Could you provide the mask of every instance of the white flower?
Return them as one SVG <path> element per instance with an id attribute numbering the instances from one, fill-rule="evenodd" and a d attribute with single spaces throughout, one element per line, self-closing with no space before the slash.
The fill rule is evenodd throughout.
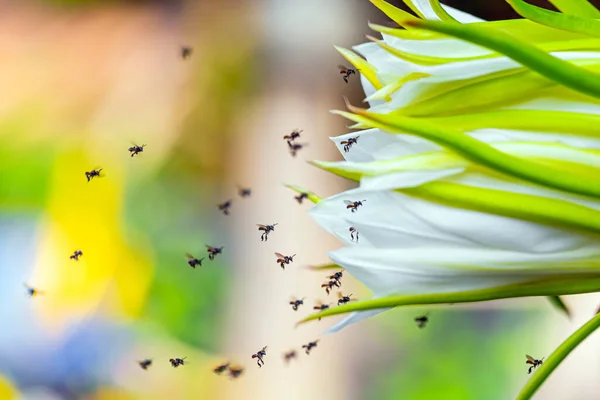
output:
<path id="1" fill-rule="evenodd" d="M 406 3 L 428 19 L 445 19 L 445 23 L 427 23 L 378 0 L 370 1 L 408 30 L 370 25 L 382 33 L 384 39 L 354 47 L 366 60 L 345 49 L 338 49 L 360 72 L 364 89 L 371 107 L 368 111 L 347 105 L 352 113 L 338 111 L 363 130 L 333 138 L 346 162 L 313 162 L 319 167 L 360 183 L 358 188 L 319 201 L 309 212 L 323 228 L 337 236 L 346 246 L 329 254 L 330 258 L 371 289 L 376 300 L 359 302 L 325 311 L 320 316 L 359 310 L 332 328 L 332 332 L 395 305 L 480 301 L 498 298 L 564 294 L 600 291 L 600 148 L 600 77 L 593 71 L 600 71 L 600 40 L 581 33 L 581 27 L 568 31 L 555 28 L 563 22 L 541 18 L 548 26 L 526 20 L 486 22 L 443 5 L 444 13 L 436 0 L 413 0 Z M 347 209 L 344 201 L 366 200 L 354 213 Z M 358 136 L 358 142 L 345 151 L 341 142 Z M 359 244 L 350 239 L 349 226 L 360 232 Z M 510 0 L 519 13 L 520 0 Z M 445 13 L 467 24 L 458 24 Z"/>

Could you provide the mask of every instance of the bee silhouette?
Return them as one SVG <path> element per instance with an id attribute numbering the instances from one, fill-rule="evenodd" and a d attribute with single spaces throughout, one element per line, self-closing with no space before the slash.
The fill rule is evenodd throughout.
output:
<path id="1" fill-rule="evenodd" d="M 132 146 L 128 148 L 128 150 L 131 154 L 131 158 L 132 157 L 144 151 L 144 146 L 145 148 L 146 144 L 144 144 L 141 146 L 135 145 L 137 144 L 132 144 Z"/>
<path id="2" fill-rule="evenodd" d="M 180 365 L 184 365 L 184 360 L 188 357 L 183 357 L 185 358 L 178 358 L 172 359 L 174 358 L 169 359 L 169 361 L 174 368 L 176 368 Z"/>
<path id="3" fill-rule="evenodd" d="M 187 255 L 185 255 L 188 260 L 188 264 L 190 267 L 195 269 L 196 267 L 197 266 L 202 267 L 202 262 L 205 258 L 204 257 L 200 259 L 195 258 L 195 257 L 188 253 L 185 254 Z"/>
<path id="4" fill-rule="evenodd" d="M 229 200 L 225 202 L 217 205 L 219 210 L 223 212 L 224 215 L 229 215 L 229 211 L 232 204 L 232 200 Z"/>
<path id="5" fill-rule="evenodd" d="M 206 245 L 207 250 L 209 255 L 209 260 L 215 260 L 213 259 L 217 256 L 215 255 L 221 254 L 224 247 L 225 246 L 223 246 L 219 248 L 213 247 Z"/>
<path id="6" fill-rule="evenodd" d="M 239 196 L 243 198 L 251 196 L 251 189 L 249 188 L 243 188 L 238 186 L 238 192 Z"/>
<path id="7" fill-rule="evenodd" d="M 152 362 L 152 360 L 150 359 L 144 359 L 146 360 L 138 361 L 139 366 L 143 369 L 146 370 L 151 366 Z"/>
<path id="8" fill-rule="evenodd" d="M 356 299 L 350 297 L 353 295 L 351 294 L 347 296 L 343 295 L 342 292 L 338 292 L 338 300 L 337 305 L 339 306 L 347 303 L 352 301 L 356 301 Z"/>
<path id="9" fill-rule="evenodd" d="M 193 51 L 193 50 L 191 47 L 183 46 L 181 48 L 181 56 L 184 60 L 190 57 Z"/>
<path id="10" fill-rule="evenodd" d="M 76 250 L 70 257 L 70 259 L 72 259 L 76 261 L 78 261 L 79 257 L 83 255 L 82 251 L 80 250 Z"/>
<path id="11" fill-rule="evenodd" d="M 85 172 L 85 175 L 87 179 L 87 182 L 89 182 L 95 177 L 101 177 L 101 174 L 100 174 L 103 169 L 101 168 L 97 169 L 94 169 L 90 171 Z"/>
<path id="12" fill-rule="evenodd" d="M 290 364 L 288 363 L 293 359 L 297 358 L 297 352 L 294 350 L 291 351 L 286 353 L 284 353 L 283 357 L 286 364 Z"/>
<path id="13" fill-rule="evenodd" d="M 339 288 L 340 286 L 337 280 L 330 280 L 330 281 L 321 285 L 321 287 L 324 287 L 327 294 L 328 295 L 329 295 L 334 286 Z"/>
<path id="14" fill-rule="evenodd" d="M 417 324 L 418 327 L 420 328 L 424 328 L 429 320 L 428 318 L 428 314 L 424 314 L 426 315 L 419 316 L 414 319 Z"/>
<path id="15" fill-rule="evenodd" d="M 261 235 L 261 241 L 267 241 L 268 237 L 268 233 L 274 231 L 274 227 L 279 223 L 276 223 L 272 225 L 268 225 L 256 224 L 256 227 L 257 225 L 259 231 L 263 231 L 263 233 Z"/>
<path id="16" fill-rule="evenodd" d="M 359 237 L 359 233 L 354 227 L 350 227 L 349 230 L 351 234 L 351 241 L 354 241 L 356 239 L 357 244 L 358 243 Z M 356 238 L 355 236 L 356 234 Z"/>
<path id="17" fill-rule="evenodd" d="M 543 358 L 540 360 L 535 359 L 532 357 L 528 355 L 526 355 L 527 361 L 526 359 L 526 364 L 531 364 L 530 368 L 529 366 L 528 374 L 530 374 L 534 368 L 535 369 L 537 367 L 542 365 L 543 363 Z"/>
<path id="18" fill-rule="evenodd" d="M 266 352 L 267 346 L 264 347 L 256 353 L 252 355 L 252 359 L 257 358 L 257 365 L 261 368 L 264 364 L 263 356 L 264 358 L 266 356 Z M 262 366 L 261 364 L 262 362 Z"/>
<path id="19" fill-rule="evenodd" d="M 297 152 L 309 144 L 306 143 L 302 144 L 288 141 L 288 145 L 290 149 L 290 153 L 294 158 L 297 154 Z"/>
<path id="20" fill-rule="evenodd" d="M 304 304 L 303 302 L 305 298 L 305 297 L 301 299 L 295 299 L 295 298 L 290 301 L 289 304 L 292 305 L 292 309 L 295 311 L 297 311 L 299 306 Z"/>
<path id="21" fill-rule="evenodd" d="M 317 310 L 322 311 L 330 308 L 331 304 L 325 304 L 318 300 L 315 306 L 313 306 L 313 310 Z M 321 319 L 322 318 L 318 318 L 319 322 Z"/>
<path id="22" fill-rule="evenodd" d="M 293 258 L 294 258 L 296 254 L 295 254 L 291 256 L 285 256 L 282 254 L 277 252 L 273 253 L 278 257 L 276 262 L 280 265 L 282 269 L 285 269 L 285 265 L 290 263 L 293 262 Z"/>
<path id="23" fill-rule="evenodd" d="M 360 136 L 355 136 L 357 137 L 352 137 L 340 142 L 341 145 L 343 145 L 344 152 L 346 153 L 350 151 L 351 147 L 355 144 L 357 144 L 357 142 Z"/>
<path id="24" fill-rule="evenodd" d="M 332 275 L 327 277 L 329 279 L 335 281 L 339 284 L 341 285 L 341 278 L 343 277 L 343 273 L 342 271 L 338 271 Z M 339 285 L 338 287 L 340 287 Z"/>
<path id="25" fill-rule="evenodd" d="M 356 69 L 352 68 L 349 68 L 342 65 L 338 65 L 338 69 L 339 69 L 343 79 L 346 84 L 347 82 L 348 84 L 350 75 L 355 74 L 356 74 Z"/>
<path id="26" fill-rule="evenodd" d="M 282 138 L 288 142 L 288 146 L 289 145 L 291 144 L 289 143 L 300 137 L 300 133 L 304 131 L 296 129 L 289 134 L 290 135 L 286 135 Z"/>
<path id="27" fill-rule="evenodd" d="M 29 297 L 34 297 L 38 295 L 42 295 L 46 293 L 45 292 L 30 286 L 28 284 L 24 283 L 25 289 L 26 287 L 26 292 Z"/>
<path id="28" fill-rule="evenodd" d="M 294 198 L 299 204 L 303 204 L 302 203 L 304 199 L 308 199 L 309 196 L 308 193 L 302 193 L 297 196 L 294 197 Z"/>
<path id="29" fill-rule="evenodd" d="M 235 367 L 231 366 L 228 370 L 230 378 L 232 379 L 236 379 L 237 378 L 242 374 L 244 370 L 242 367 L 236 366 Z"/>
<path id="30" fill-rule="evenodd" d="M 311 349 L 317 347 L 317 343 L 321 340 L 315 340 L 317 341 L 310 342 L 307 344 L 302 346 L 303 349 L 305 349 L 305 352 L 308 356 L 310 353 Z"/>
<path id="31" fill-rule="evenodd" d="M 363 206 L 363 202 L 366 202 L 366 200 L 358 201 L 354 201 L 344 200 L 344 202 L 346 205 L 346 209 L 350 209 L 352 213 L 356 212 L 359 206 Z"/>
<path id="32" fill-rule="evenodd" d="M 231 364 L 227 362 L 227 363 L 220 365 L 214 368 L 213 371 L 215 373 L 218 375 L 220 375 L 228 369 L 230 365 Z"/>

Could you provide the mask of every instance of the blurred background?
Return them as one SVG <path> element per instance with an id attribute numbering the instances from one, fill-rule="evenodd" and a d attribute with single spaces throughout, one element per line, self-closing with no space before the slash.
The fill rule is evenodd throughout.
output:
<path id="1" fill-rule="evenodd" d="M 595 312 L 600 296 L 572 296 L 565 300 L 574 313 L 570 321 L 543 299 L 495 302 L 465 306 L 397 309 L 331 335 L 321 336 L 334 319 L 293 327 L 319 299 L 334 303 L 319 287 L 326 274 L 305 267 L 328 263 L 326 253 L 340 246 L 304 213 L 311 205 L 298 205 L 284 183 L 299 184 L 325 197 L 349 188 L 350 184 L 309 166 L 304 159 L 342 159 L 327 137 L 347 133 L 346 121 L 327 112 L 342 107 L 342 94 L 358 105 L 364 97 L 357 78 L 344 85 L 335 66 L 343 62 L 332 45 L 347 47 L 364 42 L 368 22 L 387 23 L 387 18 L 366 0 L 244 0 L 84 1 L 0 0 L 0 399 L 315 399 L 342 400 L 375 399 L 512 399 L 528 377 L 524 353 L 543 358 Z M 572 354 L 538 393 L 537 399 L 596 399 L 600 386 L 600 337 L 592 337 Z M 489 20 L 517 17 L 502 0 L 450 0 L 444 2 Z M 205 256 L 205 245 L 224 246 L 224 254 L 194 270 L 187 266 L 185 253 Z M 302 140 L 309 144 L 293 159 L 281 137 L 296 128 L 303 129 Z M 246 368 L 237 381 L 213 374 L 211 369 L 226 360 Z M 371 294 L 350 277 L 345 277 L 344 290 L 364 299 Z M 261 242 L 256 224 L 279 223 L 267 242 Z M 272 253 L 297 254 L 293 264 L 282 271 Z M 259 368 L 249 356 L 267 345 L 266 366 Z M 420 331 L 412 319 L 429 311 L 431 322 Z M 101 167 L 105 176 L 87 183 L 84 172 Z M 318 347 L 306 357 L 300 346 L 320 337 Z M 233 199 L 230 216 L 220 213 L 215 204 Z M 144 152 L 132 158 L 127 150 L 133 143 L 147 145 Z M 308 298 L 296 313 L 288 303 L 292 296 Z M 39 296 L 27 298 L 24 282 L 45 292 Z M 185 367 L 171 368 L 169 358 L 187 357 Z M 285 365 L 282 353 L 296 349 L 298 358 Z M 238 186 L 252 188 L 251 198 L 238 197 Z M 148 358 L 155 363 L 145 372 L 136 362 Z M 190 58 L 181 59 L 181 45 L 194 48 Z M 84 251 L 78 262 L 68 258 L 77 248 Z"/>

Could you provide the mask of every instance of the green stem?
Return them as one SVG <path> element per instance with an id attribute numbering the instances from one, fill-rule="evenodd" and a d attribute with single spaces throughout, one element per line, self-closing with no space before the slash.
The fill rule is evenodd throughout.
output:
<path id="1" fill-rule="evenodd" d="M 521 390 L 515 400 L 525 400 L 530 399 L 548 377 L 565 358 L 582 342 L 593 332 L 600 327 L 600 314 L 596 314 L 593 318 L 575 332 L 567 339 L 545 360 L 543 364 Z"/>

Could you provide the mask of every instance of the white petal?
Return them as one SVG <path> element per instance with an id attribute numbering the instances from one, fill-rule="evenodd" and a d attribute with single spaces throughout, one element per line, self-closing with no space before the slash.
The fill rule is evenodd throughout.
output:
<path id="1" fill-rule="evenodd" d="M 443 178 L 459 174 L 464 171 L 464 168 L 454 168 L 450 169 L 434 170 L 412 171 L 399 172 L 375 176 L 366 176 L 361 179 L 360 185 L 361 189 L 368 190 L 390 190 L 400 188 L 406 188 L 418 186 L 428 182 L 434 181 Z"/>
<path id="2" fill-rule="evenodd" d="M 371 310 L 358 312 L 354 312 L 349 315 L 345 318 L 333 326 L 328 329 L 325 333 L 326 334 L 334 333 L 339 331 L 349 325 L 354 324 L 383 312 L 391 309 L 377 309 L 375 310 Z"/>
<path id="3" fill-rule="evenodd" d="M 443 4 L 441 4 L 442 8 L 449 14 L 458 21 L 462 23 L 485 22 L 485 20 Z M 430 0 L 413 0 L 413 3 L 417 9 L 421 12 L 426 19 L 433 20 L 441 20 L 435 13 L 431 5 Z"/>

